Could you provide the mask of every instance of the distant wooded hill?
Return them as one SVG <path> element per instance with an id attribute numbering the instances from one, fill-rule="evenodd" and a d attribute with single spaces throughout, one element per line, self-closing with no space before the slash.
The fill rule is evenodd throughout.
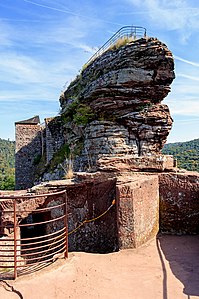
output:
<path id="1" fill-rule="evenodd" d="M 170 143 L 165 145 L 162 151 L 163 154 L 173 155 L 177 160 L 177 164 L 179 168 L 183 168 L 188 170 L 197 171 L 199 172 L 199 138 L 191 141 L 185 142 Z M 0 190 L 14 190 L 14 167 L 15 163 L 14 160 L 15 146 L 15 142 L 6 140 L 0 138 Z"/>
<path id="2" fill-rule="evenodd" d="M 14 170 L 15 164 L 14 160 L 15 148 L 15 142 L 7 140 L 1 139 L 0 137 L 0 190 L 13 190 L 14 188 Z"/>
<path id="3" fill-rule="evenodd" d="M 195 139 L 195 140 L 184 142 L 170 143 L 165 145 L 162 151 L 163 154 L 173 155 L 177 160 L 177 165 L 179 168 L 183 168 L 185 169 L 199 172 L 199 139 Z"/>

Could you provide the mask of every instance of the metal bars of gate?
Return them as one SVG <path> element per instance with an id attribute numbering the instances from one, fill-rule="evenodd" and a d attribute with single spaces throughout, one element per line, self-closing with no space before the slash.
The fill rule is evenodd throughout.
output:
<path id="1" fill-rule="evenodd" d="M 66 259 L 68 256 L 68 231 L 67 208 L 67 203 L 66 190 L 62 191 L 38 195 L 4 196 L 0 196 L 0 202 L 5 208 L 0 210 L 0 276 L 1 279 L 12 278 L 16 279 L 18 276 L 34 272 L 46 266 L 55 260 L 58 256 L 63 255 Z M 45 198 L 45 207 L 34 209 L 36 210 L 21 209 L 23 200 L 36 199 L 40 197 Z M 5 220 L 1 222 L 1 217 Z M 27 216 L 28 214 L 30 218 L 28 220 Z M 23 215 L 27 217 L 24 219 Z"/>

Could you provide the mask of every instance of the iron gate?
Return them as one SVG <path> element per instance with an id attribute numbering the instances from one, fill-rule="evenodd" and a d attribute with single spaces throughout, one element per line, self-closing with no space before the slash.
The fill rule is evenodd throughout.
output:
<path id="1" fill-rule="evenodd" d="M 58 192 L 35 195 L 5 196 L 0 196 L 0 279 L 12 278 L 16 279 L 18 276 L 34 272 L 50 264 L 60 256 L 68 257 L 68 238 L 67 215 L 67 208 L 66 191 L 60 191 Z M 40 201 L 39 206 L 32 210 L 27 207 L 34 206 L 36 200 Z"/>

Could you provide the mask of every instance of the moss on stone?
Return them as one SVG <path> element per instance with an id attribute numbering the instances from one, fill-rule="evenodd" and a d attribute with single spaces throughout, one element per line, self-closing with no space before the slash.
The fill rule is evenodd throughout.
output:
<path id="1" fill-rule="evenodd" d="M 49 163 L 49 168 L 52 169 L 53 169 L 58 165 L 63 162 L 67 157 L 68 160 L 70 153 L 70 147 L 67 143 L 63 145 L 53 156 Z"/>
<path id="2" fill-rule="evenodd" d="M 93 120 L 95 115 L 92 110 L 88 105 L 80 103 L 79 102 L 76 98 L 71 104 L 69 104 L 65 112 L 61 116 L 64 123 L 67 123 L 72 122 L 78 125 L 85 125 L 89 123 L 89 122 Z"/>

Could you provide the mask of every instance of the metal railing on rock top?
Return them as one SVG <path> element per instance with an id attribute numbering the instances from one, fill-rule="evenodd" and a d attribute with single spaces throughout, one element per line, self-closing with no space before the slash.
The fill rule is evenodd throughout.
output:
<path id="1" fill-rule="evenodd" d="M 8 279 L 27 274 L 34 272 L 52 263 L 57 257 L 61 256 L 68 257 L 68 242 L 67 209 L 66 191 L 61 191 L 57 192 L 37 195 L 5 196 L 0 196 L 0 210 L 0 279 Z M 29 204 L 23 206 L 21 203 L 25 200 L 33 201 L 35 199 L 39 199 L 46 203 L 44 206 L 31 210 Z"/>
<path id="2" fill-rule="evenodd" d="M 98 57 L 102 55 L 107 49 L 115 44 L 119 39 L 124 38 L 132 38 L 132 40 L 135 40 L 142 37 L 146 37 L 146 28 L 138 26 L 125 26 L 119 29 L 102 47 L 100 47 L 94 55 L 89 59 L 85 65 L 88 65 Z"/>

